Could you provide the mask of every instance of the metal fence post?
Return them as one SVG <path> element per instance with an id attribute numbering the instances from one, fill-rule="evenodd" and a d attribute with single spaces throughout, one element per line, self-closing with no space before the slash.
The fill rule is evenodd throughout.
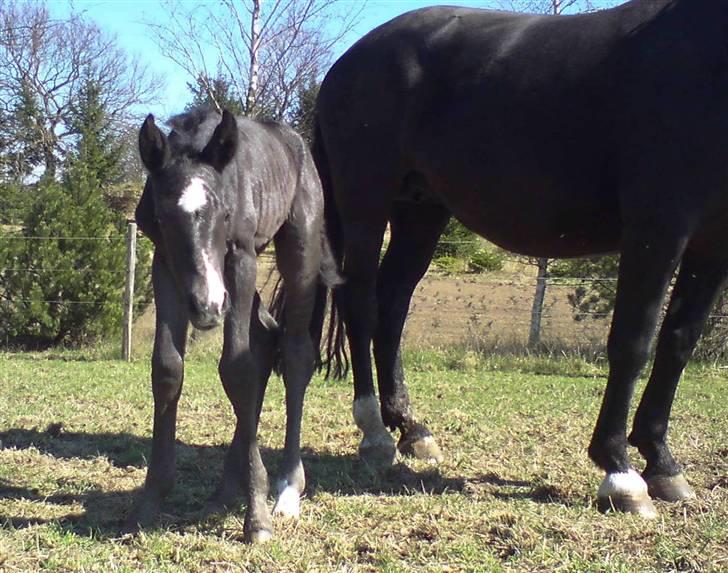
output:
<path id="1" fill-rule="evenodd" d="M 126 246 L 127 252 L 126 263 L 126 280 L 124 296 L 124 310 L 123 323 L 122 346 L 122 355 L 124 361 L 131 361 L 131 345 L 133 314 L 135 271 L 136 263 L 136 247 L 137 225 L 135 222 L 129 222 L 127 226 Z"/>

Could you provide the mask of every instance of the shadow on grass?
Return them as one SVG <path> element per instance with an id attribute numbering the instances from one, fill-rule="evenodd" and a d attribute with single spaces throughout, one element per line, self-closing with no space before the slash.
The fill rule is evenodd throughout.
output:
<path id="1" fill-rule="evenodd" d="M 363 495 L 407 496 L 420 494 L 439 495 L 451 492 L 468 494 L 469 487 L 486 487 L 494 497 L 522 499 L 529 498 L 537 502 L 559 501 L 541 491 L 541 487 L 532 481 L 508 480 L 491 473 L 473 478 L 451 478 L 443 476 L 436 467 L 417 472 L 404 463 L 398 463 L 384 473 L 372 473 L 355 456 L 303 448 L 302 455 L 309 485 L 306 494 L 309 499 L 323 492 L 344 496 Z M 97 486 L 89 487 L 80 469 L 78 478 L 56 480 L 57 493 L 45 496 L 39 488 L 18 486 L 0 478 L 0 499 L 18 499 L 59 506 L 81 506 L 83 511 L 76 510 L 60 518 L 29 517 L 25 510 L 22 515 L 10 515 L 0 510 L 0 527 L 22 528 L 45 523 L 54 523 L 63 530 L 105 538 L 118 536 L 124 518 L 141 490 L 137 489 L 122 491 Z M 61 428 L 51 426 L 44 432 L 31 430 L 15 429 L 0 433 L 0 440 L 5 448 L 26 449 L 32 447 L 51 458 L 91 460 L 104 456 L 116 468 L 132 470 L 146 467 L 145 454 L 151 450 L 151 439 L 124 433 L 83 433 L 63 432 Z M 176 445 L 177 461 L 177 484 L 165 502 L 158 526 L 172 529 L 181 528 L 205 521 L 201 516 L 206 500 L 213 492 L 221 472 L 227 444 L 218 446 L 185 444 L 178 441 Z M 282 451 L 262 448 L 263 460 L 274 482 L 277 469 L 282 459 Z M 116 472 L 109 483 L 119 476 Z"/>

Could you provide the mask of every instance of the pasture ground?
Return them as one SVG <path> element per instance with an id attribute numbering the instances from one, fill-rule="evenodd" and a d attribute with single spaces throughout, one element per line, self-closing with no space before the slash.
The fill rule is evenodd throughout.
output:
<path id="1" fill-rule="evenodd" d="M 233 428 L 233 416 L 217 379 L 215 360 L 206 353 L 193 354 L 188 361 L 178 432 L 178 485 L 168 500 L 159 526 L 134 537 L 119 537 L 118 528 L 144 478 L 151 426 L 151 401 L 148 362 L 86 361 L 84 353 L 0 356 L 0 572 L 31 571 L 276 571 L 539 571 L 604 572 L 728 571 L 728 373 L 717 368 L 695 367 L 685 375 L 674 410 L 672 444 L 698 494 L 695 501 L 673 505 L 658 503 L 659 519 L 649 522 L 632 516 L 599 514 L 592 505 L 601 474 L 588 462 L 586 448 L 605 382 L 603 368 L 582 361 L 530 358 L 485 360 L 471 353 L 425 351 L 407 355 L 410 388 L 420 417 L 429 424 L 448 457 L 439 467 L 404 458 L 383 477 L 368 473 L 355 456 L 358 436 L 350 415 L 351 385 L 315 380 L 308 391 L 302 440 L 309 483 L 299 522 L 275 521 L 275 538 L 269 545 L 252 547 L 242 544 L 242 512 L 201 522 L 196 516 L 214 487 Z M 279 459 L 284 427 L 282 383 L 274 378 L 269 385 L 260 431 L 265 463 L 273 476 Z"/>

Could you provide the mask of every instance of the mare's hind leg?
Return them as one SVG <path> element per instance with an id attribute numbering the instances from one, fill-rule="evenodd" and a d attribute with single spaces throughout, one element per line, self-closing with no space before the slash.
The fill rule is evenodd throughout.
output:
<path id="1" fill-rule="evenodd" d="M 410 454 L 422 459 L 442 461 L 442 454 L 430 431 L 423 425 L 416 422 L 405 383 L 400 353 L 401 337 L 413 292 L 428 267 L 438 240 L 450 216 L 448 211 L 442 206 L 430 204 L 395 203 L 390 217 L 391 239 L 377 277 L 378 322 L 374 340 L 374 350 L 383 422 L 391 429 L 399 428 L 401 435 L 398 447 L 403 454 Z"/>
<path id="2" fill-rule="evenodd" d="M 354 393 L 353 414 L 355 422 L 363 434 L 359 447 L 359 456 L 366 465 L 376 470 L 391 466 L 396 456 L 396 447 L 393 439 L 382 421 L 380 406 L 375 396 L 371 356 L 371 345 L 377 321 L 376 279 L 383 236 L 386 225 L 386 213 L 382 211 L 382 218 L 345 220 L 343 225 L 345 229 L 344 270 L 345 283 L 338 290 L 349 344 L 354 382 Z"/>
<path id="3" fill-rule="evenodd" d="M 157 516 L 162 499 L 174 485 L 175 473 L 175 440 L 177 407 L 182 388 L 184 369 L 184 359 L 188 318 L 187 307 L 181 299 L 172 276 L 161 255 L 155 251 L 152 271 L 156 316 L 155 338 L 152 359 L 152 386 L 154 405 L 152 452 L 142 495 L 126 519 L 125 529 L 132 530 L 149 525 Z"/>
<path id="4" fill-rule="evenodd" d="M 635 381 L 647 361 L 650 346 L 667 286 L 685 247 L 685 235 L 653 235 L 632 233 L 624 238 L 619 270 L 619 279 L 613 319 L 608 341 L 609 377 L 600 412 L 589 448 L 589 454 L 593 461 L 608 473 L 598 491 L 598 506 L 604 511 L 613 509 L 641 514 L 647 518 L 657 515 L 648 494 L 645 482 L 631 467 L 627 457 L 626 422 Z"/>
<path id="5" fill-rule="evenodd" d="M 235 451 L 239 452 L 242 478 L 248 503 L 244 526 L 245 539 L 249 542 L 262 542 L 270 538 L 272 530 L 270 515 L 267 505 L 268 481 L 257 444 L 257 427 L 259 407 L 262 399 L 263 385 L 261 380 L 267 366 L 261 364 L 254 353 L 250 335 L 254 321 L 256 262 L 254 249 L 251 245 L 247 247 L 233 247 L 226 259 L 226 283 L 231 302 L 231 309 L 225 321 L 223 351 L 219 369 L 224 388 L 237 416 L 234 444 L 226 469 L 234 476 L 236 469 L 233 457 Z"/>
<path id="6" fill-rule="evenodd" d="M 259 419 L 265 391 L 273 366 L 276 352 L 277 340 L 277 325 L 261 301 L 260 295 L 256 292 L 253 303 L 250 327 L 250 343 L 251 351 L 257 362 L 258 391 L 259 395 L 255 420 Z M 245 456 L 240 428 L 238 424 L 231 444 L 225 459 L 223 475 L 218 487 L 205 508 L 205 514 L 218 514 L 233 509 L 237 506 L 241 492 L 241 488 L 246 486 L 244 479 L 245 474 L 243 463 Z"/>
<path id="7" fill-rule="evenodd" d="M 728 262 L 708 260 L 689 251 L 684 256 L 669 308 L 660 332 L 654 365 L 650 378 L 635 416 L 633 430 L 629 438 L 630 443 L 637 447 L 647 462 L 643 477 L 647 483 L 651 496 L 669 501 L 677 501 L 693 497 L 694 493 L 682 474 L 680 467 L 673 458 L 667 443 L 667 436 L 669 417 L 678 382 L 685 366 L 691 356 L 714 301 L 724 284 L 728 273 Z"/>
<path id="8" fill-rule="evenodd" d="M 311 337 L 310 327 L 317 290 L 319 272 L 321 261 L 321 227 L 307 220 L 302 209 L 300 214 L 289 219 L 275 236 L 277 266 L 282 277 L 285 290 L 284 311 L 280 346 L 282 372 L 286 393 L 286 428 L 284 452 L 277 489 L 277 498 L 273 513 L 291 517 L 298 517 L 300 510 L 300 497 L 305 487 L 305 475 L 300 454 L 300 437 L 304 397 L 315 367 L 315 351 Z"/>

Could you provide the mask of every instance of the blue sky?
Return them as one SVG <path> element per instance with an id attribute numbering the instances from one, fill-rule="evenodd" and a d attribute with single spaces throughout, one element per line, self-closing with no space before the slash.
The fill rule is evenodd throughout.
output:
<path id="1" fill-rule="evenodd" d="M 150 66 L 153 70 L 165 77 L 166 85 L 160 103 L 149 110 L 163 118 L 179 111 L 190 98 L 186 83 L 190 80 L 176 65 L 161 55 L 144 22 L 164 18 L 165 13 L 160 2 L 151 0 L 51 0 L 50 7 L 52 13 L 62 16 L 74 8 L 78 11 L 84 12 L 104 30 L 116 34 L 122 47 L 131 53 L 139 54 Z M 422 7 L 440 4 L 459 5 L 475 7 L 498 7 L 498 0 L 367 0 L 358 24 L 339 46 L 335 57 L 342 53 L 360 37 L 377 26 L 404 12 Z M 594 0 L 593 5 L 602 6 L 615 0 Z M 356 4 L 362 0 L 345 0 Z"/>

